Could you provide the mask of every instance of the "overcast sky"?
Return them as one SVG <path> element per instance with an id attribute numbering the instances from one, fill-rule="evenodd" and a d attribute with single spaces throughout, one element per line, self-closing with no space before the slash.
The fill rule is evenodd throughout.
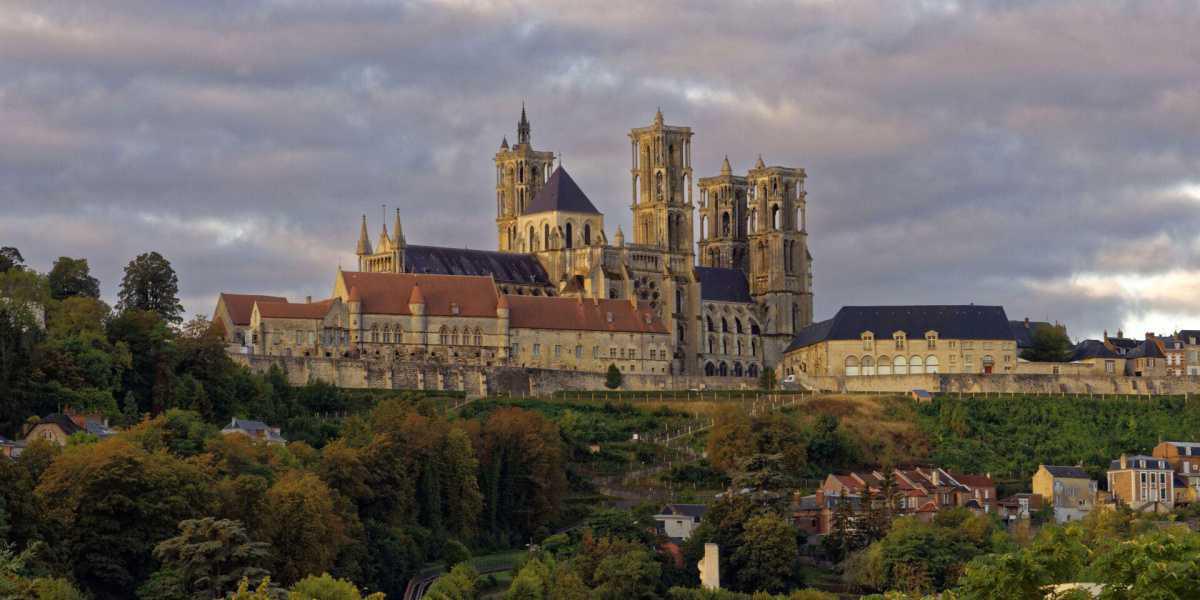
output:
<path id="1" fill-rule="evenodd" d="M 1123 328 L 1127 334 L 1200 327 L 1200 10 L 1196 2 L 751 1 L 509 3 L 505 2 L 127 1 L 1 0 L 0 5 L 0 245 L 15 245 L 39 271 L 61 255 L 87 257 L 110 299 L 126 262 L 141 251 L 158 250 L 175 264 L 187 313 L 211 313 L 218 291 L 328 296 L 338 263 L 351 269 L 360 213 L 368 213 L 376 236 L 381 204 L 401 208 L 409 242 L 495 249 L 493 156 L 503 135 L 513 140 L 521 102 L 527 102 L 535 147 L 563 153 L 565 167 L 605 215 L 610 237 L 618 224 L 629 232 L 629 129 L 649 124 L 658 105 L 669 124 L 693 127 L 696 178 L 716 174 L 724 154 L 743 173 L 760 152 L 768 163 L 806 168 L 817 318 L 828 318 L 842 304 L 970 303 L 1003 304 L 1010 317 L 1062 320 L 1075 338 Z"/>

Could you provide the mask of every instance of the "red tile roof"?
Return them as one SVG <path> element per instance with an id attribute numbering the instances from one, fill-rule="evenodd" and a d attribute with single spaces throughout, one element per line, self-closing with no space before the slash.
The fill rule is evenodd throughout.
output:
<path id="1" fill-rule="evenodd" d="M 273 302 L 287 302 L 286 298 L 282 297 L 263 295 L 247 294 L 221 293 L 219 298 L 224 301 L 225 306 L 234 325 L 245 326 L 250 324 L 253 306 L 256 301 Z"/>
<path id="2" fill-rule="evenodd" d="M 320 320 L 324 318 L 328 313 L 334 301 L 333 298 L 309 303 L 265 302 L 256 302 L 259 312 L 260 318 L 282 318 Z"/>
<path id="3" fill-rule="evenodd" d="M 498 293 L 492 277 L 405 273 L 387 273 L 341 272 L 346 290 L 357 289 L 362 301 L 364 314 L 411 315 L 409 304 L 414 292 L 413 288 L 419 284 L 420 292 L 416 296 L 424 298 L 426 306 L 425 314 L 432 316 L 453 316 L 452 304 L 458 304 L 458 316 L 496 318 L 497 297 Z"/>
<path id="4" fill-rule="evenodd" d="M 973 488 L 988 487 L 994 487 L 994 482 L 988 475 L 967 474 L 953 473 L 952 471 L 951 475 L 955 480 L 962 484 Z"/>
<path id="5" fill-rule="evenodd" d="M 556 297 L 508 295 L 507 300 L 510 306 L 510 328 L 569 330 L 581 330 L 644 333 L 667 333 L 666 327 L 647 304 L 639 303 L 636 308 L 627 300 L 604 299 L 600 300 Z"/>

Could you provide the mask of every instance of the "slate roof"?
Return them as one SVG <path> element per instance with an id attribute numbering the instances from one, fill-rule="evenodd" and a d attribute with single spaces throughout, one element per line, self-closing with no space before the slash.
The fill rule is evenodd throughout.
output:
<path id="1" fill-rule="evenodd" d="M 1083 469 L 1077 466 L 1062 466 L 1042 465 L 1052 476 L 1060 478 L 1090 479 L 1090 475 Z"/>
<path id="2" fill-rule="evenodd" d="M 53 424 L 58 425 L 61 430 L 68 436 L 84 430 L 68 416 L 60 413 L 54 413 L 41 418 L 36 425 L 47 424 Z"/>
<path id="3" fill-rule="evenodd" d="M 1128 469 L 1151 469 L 1166 470 L 1171 468 L 1165 459 L 1156 458 L 1151 456 L 1141 455 L 1132 455 L 1126 457 Z M 1109 470 L 1120 470 L 1120 459 L 1110 461 Z"/>
<path id="4" fill-rule="evenodd" d="M 1131 350 L 1126 353 L 1126 358 L 1166 358 L 1158 345 L 1154 340 L 1144 340 Z"/>
<path id="5" fill-rule="evenodd" d="M 1163 443 L 1173 446 L 1177 448 L 1180 456 L 1200 456 L 1200 443 L 1196 442 L 1183 442 L 1167 441 Z"/>
<path id="6" fill-rule="evenodd" d="M 707 511 L 707 506 L 700 504 L 667 504 L 660 513 L 662 515 L 674 515 L 691 517 L 696 520 L 700 520 Z"/>
<path id="7" fill-rule="evenodd" d="M 535 285 L 551 285 L 548 275 L 536 257 L 528 254 L 507 253 L 488 251 L 430 246 L 408 245 L 405 249 L 405 270 L 410 273 L 481 276 L 491 276 L 499 283 Z"/>
<path id="8" fill-rule="evenodd" d="M 273 442 L 286 443 L 286 440 L 277 432 L 262 421 L 245 419 L 232 418 L 230 424 L 223 429 L 221 433 L 244 432 L 252 434 L 251 437 L 259 437 L 260 435 L 268 441 Z"/>
<path id="9" fill-rule="evenodd" d="M 1200 330 L 1180 330 L 1177 335 L 1181 341 L 1188 345 L 1196 345 L 1192 342 L 1200 343 Z"/>
<path id="10" fill-rule="evenodd" d="M 1076 361 L 1093 358 L 1122 358 L 1119 354 L 1111 349 L 1099 340 L 1084 340 L 1075 346 L 1070 356 L 1069 361 Z"/>
<path id="11" fill-rule="evenodd" d="M 1013 340 L 1013 334 L 1003 307 L 978 305 L 912 305 L 908 306 L 843 306 L 832 319 L 813 324 L 799 332 L 787 349 L 789 351 L 823 341 L 834 340 L 858 340 L 863 332 L 872 331 L 879 340 L 890 338 L 893 332 L 903 331 L 910 340 L 923 339 L 926 331 L 936 331 L 941 339 Z"/>
<path id="12" fill-rule="evenodd" d="M 745 272 L 739 269 L 734 269 L 707 267 L 695 267 L 694 272 L 701 285 L 701 300 L 710 301 L 749 303 L 753 302 Z"/>
<path id="13" fill-rule="evenodd" d="M 601 214 L 570 176 L 560 165 L 554 171 L 544 185 L 534 196 L 527 208 L 526 214 L 543 212 L 560 211 L 593 214 Z"/>
<path id="14" fill-rule="evenodd" d="M 1033 346 L 1032 335 L 1035 330 L 1040 327 L 1052 327 L 1053 325 L 1047 322 L 1043 322 L 1019 320 L 1013 320 L 1009 322 L 1015 341 L 1016 340 L 1018 349 L 1030 348 Z"/>

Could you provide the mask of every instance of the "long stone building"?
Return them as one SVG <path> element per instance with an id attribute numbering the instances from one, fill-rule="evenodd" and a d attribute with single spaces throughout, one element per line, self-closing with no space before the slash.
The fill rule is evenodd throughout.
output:
<path id="1" fill-rule="evenodd" d="M 805 171 L 798 168 L 766 165 L 761 158 L 745 175 L 734 176 L 727 157 L 718 176 L 699 179 L 699 199 L 693 197 L 692 128 L 666 125 L 660 110 L 649 126 L 632 129 L 630 138 L 632 241 L 619 228 L 609 237 L 602 214 L 550 152 L 533 149 L 530 122 L 522 108 L 515 145 L 504 139 L 494 158 L 498 250 L 490 251 L 407 244 L 398 209 L 390 233 L 385 222 L 373 243 L 363 215 L 357 244 L 358 272 L 338 272 L 330 299 L 296 304 L 271 296 L 222 294 L 214 315 L 230 342 L 253 354 L 377 358 L 390 361 L 432 357 L 449 362 L 602 371 L 612 364 L 636 373 L 752 377 L 777 364 L 795 334 L 812 322 L 812 257 L 807 248 Z M 700 213 L 699 241 L 694 239 L 697 207 Z"/>

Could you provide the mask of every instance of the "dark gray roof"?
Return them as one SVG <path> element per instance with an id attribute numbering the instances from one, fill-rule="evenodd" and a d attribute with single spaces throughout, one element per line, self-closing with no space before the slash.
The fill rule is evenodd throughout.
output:
<path id="1" fill-rule="evenodd" d="M 405 271 L 412 273 L 422 273 L 451 275 L 492 276 L 499 283 L 534 285 L 550 285 L 548 275 L 539 261 L 533 255 L 430 246 L 408 245 L 405 249 Z"/>
<path id="2" fill-rule="evenodd" d="M 1151 469 L 1166 470 L 1171 468 L 1165 459 L 1156 458 L 1151 456 L 1141 455 L 1126 456 L 1127 464 L 1127 468 L 1132 469 Z M 1119 459 L 1110 461 L 1109 470 L 1121 470 Z"/>
<path id="3" fill-rule="evenodd" d="M 1014 320 L 1009 322 L 1013 335 L 1019 349 L 1029 348 L 1033 346 L 1032 337 L 1033 332 L 1038 328 L 1043 326 L 1052 327 L 1053 325 L 1047 322 L 1043 322 L 1019 320 Z"/>
<path id="4" fill-rule="evenodd" d="M 695 267 L 694 272 L 701 285 L 701 300 L 749 303 L 753 301 L 751 297 L 747 278 L 745 272 L 739 269 L 716 268 L 710 267 Z"/>
<path id="5" fill-rule="evenodd" d="M 1090 340 L 1084 340 L 1075 346 L 1069 359 L 1071 361 L 1075 361 L 1093 358 L 1120 358 L 1119 354 L 1108 347 L 1101 341 L 1089 339 Z"/>
<path id="6" fill-rule="evenodd" d="M 1105 339 L 1111 344 L 1118 348 L 1128 350 L 1136 348 L 1140 343 L 1139 341 L 1127 338 L 1117 337 L 1109 337 Z"/>
<path id="7" fill-rule="evenodd" d="M 263 422 L 257 420 L 253 420 L 233 418 L 228 428 L 233 429 L 241 429 L 247 431 L 261 431 L 268 430 L 271 428 Z"/>
<path id="8" fill-rule="evenodd" d="M 526 214 L 554 211 L 560 211 L 595 214 L 601 214 L 565 170 L 560 165 L 533 198 L 527 208 Z"/>
<path id="9" fill-rule="evenodd" d="M 1200 343 L 1200 330 L 1180 330 L 1177 334 L 1181 341 L 1188 345 L 1193 345 L 1193 339 L 1196 343 Z"/>
<path id="10" fill-rule="evenodd" d="M 1126 358 L 1163 358 L 1165 357 L 1158 345 L 1152 340 L 1144 340 L 1131 350 L 1126 353 Z"/>
<path id="11" fill-rule="evenodd" d="M 1044 465 L 1044 467 L 1053 477 L 1069 478 L 1090 479 L 1090 475 L 1083 469 L 1077 466 L 1060 466 Z"/>
<path id="12" fill-rule="evenodd" d="M 70 435 L 84 430 L 68 416 L 60 413 L 54 413 L 44 417 L 39 420 L 38 424 L 57 424 L 64 434 Z"/>
<path id="13" fill-rule="evenodd" d="M 699 504 L 667 504 L 664 508 L 661 514 L 666 515 L 675 515 L 691 517 L 697 520 L 701 519 L 707 511 L 707 506 Z"/>
<path id="14" fill-rule="evenodd" d="M 858 340 L 865 331 L 872 331 L 878 339 L 888 339 L 895 331 L 904 331 L 909 339 L 923 339 L 926 331 L 936 331 L 940 339 L 956 339 L 1013 340 L 1013 334 L 1003 308 L 999 306 L 967 305 L 913 305 L 909 306 L 848 306 L 841 308 L 832 319 L 814 324 L 800 331 L 789 346 L 788 351 L 825 340 Z"/>

